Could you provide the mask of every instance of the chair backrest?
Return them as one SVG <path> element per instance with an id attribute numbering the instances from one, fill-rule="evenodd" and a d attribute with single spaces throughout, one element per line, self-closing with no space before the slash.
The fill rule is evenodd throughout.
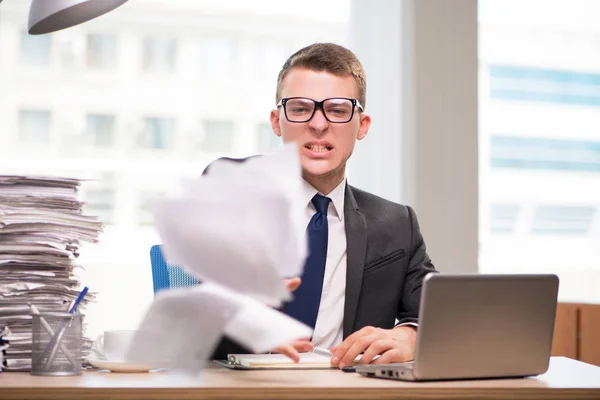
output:
<path id="1" fill-rule="evenodd" d="M 150 250 L 150 254 L 153 282 L 154 295 L 155 294 L 162 290 L 172 288 L 193 286 L 199 284 L 198 280 L 184 271 L 182 267 L 167 263 L 162 253 L 160 245 L 153 245 Z"/>

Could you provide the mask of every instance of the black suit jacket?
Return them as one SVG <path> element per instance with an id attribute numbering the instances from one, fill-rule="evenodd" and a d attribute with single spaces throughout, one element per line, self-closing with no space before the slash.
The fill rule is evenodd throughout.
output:
<path id="1" fill-rule="evenodd" d="M 347 245 L 347 263 L 346 286 L 343 326 L 343 338 L 366 326 L 373 326 L 387 329 L 394 327 L 397 318 L 400 323 L 409 322 L 418 322 L 418 314 L 422 281 L 425 275 L 436 270 L 426 252 L 425 244 L 419 228 L 416 216 L 412 208 L 389 201 L 346 184 L 345 192 L 344 217 Z M 228 353 L 244 353 L 248 351 L 225 338 L 219 345 L 212 358 L 225 359 Z"/>

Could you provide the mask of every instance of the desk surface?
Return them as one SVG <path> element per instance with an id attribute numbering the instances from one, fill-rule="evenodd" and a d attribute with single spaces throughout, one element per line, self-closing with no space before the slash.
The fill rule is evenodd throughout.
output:
<path id="1" fill-rule="evenodd" d="M 548 372 L 540 376 L 523 379 L 508 379 L 414 383 L 368 378 L 352 373 L 346 373 L 336 370 L 254 371 L 235 371 L 219 367 L 209 368 L 198 378 L 187 378 L 166 372 L 139 374 L 119 374 L 104 372 L 87 372 L 78 377 L 37 377 L 24 373 L 0 373 L 0 398 L 5 399 L 139 399 L 300 399 L 367 399 L 372 398 L 385 399 L 418 398 L 422 399 L 465 398 L 490 399 L 532 399 L 536 398 L 551 399 L 600 399 L 600 368 L 567 358 L 552 358 Z"/>

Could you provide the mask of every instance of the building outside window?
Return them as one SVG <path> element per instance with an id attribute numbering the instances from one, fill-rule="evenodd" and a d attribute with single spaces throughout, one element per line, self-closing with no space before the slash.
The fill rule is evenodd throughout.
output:
<path id="1" fill-rule="evenodd" d="M 283 2 L 274 10 L 271 1 L 240 2 L 233 0 L 212 1 L 155 0 L 129 2 L 109 13 L 88 23 L 49 35 L 21 38 L 23 24 L 27 19 L 28 1 L 3 1 L 0 10 L 1 17 L 0 42 L 17 39 L 17 44 L 1 48 L 0 87 L 18 95 L 0 96 L 0 116 L 15 116 L 0 119 L 0 153 L 5 173 L 35 173 L 92 178 L 82 184 L 81 194 L 86 203 L 86 214 L 99 216 L 106 226 L 98 244 L 85 244 L 78 261 L 83 265 L 82 280 L 97 292 L 97 302 L 85 310 L 88 333 L 92 336 L 108 329 L 135 329 L 153 298 L 148 252 L 151 246 L 160 242 L 145 200 L 154 193 L 176 196 L 182 179 L 196 179 L 211 161 L 223 155 L 241 157 L 257 153 L 257 123 L 268 123 L 273 104 L 276 76 L 264 77 L 267 71 L 277 72 L 291 52 L 316 41 L 342 43 L 348 42 L 350 0 L 331 0 L 325 3 L 307 0 L 300 9 L 295 4 Z M 52 68 L 40 68 L 34 85 L 31 74 L 13 73 L 23 66 L 21 40 L 50 40 L 50 59 L 56 53 L 59 60 Z M 41 44 L 31 57 L 44 60 L 48 54 Z M 83 151 L 73 151 L 75 138 L 88 144 Z M 42 152 L 32 152 L 34 142 L 45 147 Z M 160 79 L 151 79 L 143 73 L 160 73 Z M 277 139 L 264 124 L 265 137 Z M 70 133 L 62 128 L 72 126 L 63 121 L 76 121 Z M 86 67 L 89 73 L 80 73 L 79 65 Z M 266 40 L 272 40 L 275 46 L 264 46 Z M 264 140 L 260 148 L 272 148 Z M 265 51 L 278 52 L 265 57 Z M 125 304 L 118 299 L 130 298 Z M 242 71 L 246 79 L 238 79 Z"/>

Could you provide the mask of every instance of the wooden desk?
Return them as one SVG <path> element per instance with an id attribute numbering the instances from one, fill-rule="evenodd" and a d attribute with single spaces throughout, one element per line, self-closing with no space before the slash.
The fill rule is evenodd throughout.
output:
<path id="1" fill-rule="evenodd" d="M 184 378 L 171 373 L 119 374 L 100 372 L 88 372 L 78 377 L 37 377 L 24 373 L 0 373 L 0 398 L 7 400 L 14 399 L 242 399 L 399 399 L 417 398 L 422 399 L 466 398 L 489 399 L 600 399 L 600 368 L 564 357 L 552 358 L 549 372 L 534 378 L 414 383 L 367 378 L 354 373 L 346 373 L 336 370 L 273 371 L 234 371 L 215 366 L 208 369 L 199 378 Z"/>

